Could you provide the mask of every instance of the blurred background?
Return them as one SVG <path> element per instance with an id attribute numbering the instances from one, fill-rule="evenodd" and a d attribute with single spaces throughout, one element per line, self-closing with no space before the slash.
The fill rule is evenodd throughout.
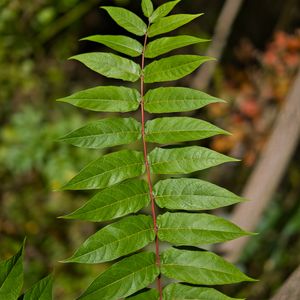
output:
<path id="1" fill-rule="evenodd" d="M 55 271 L 55 299 L 74 299 L 107 266 L 103 265 L 63 265 L 56 262 L 69 256 L 100 225 L 86 222 L 69 221 L 56 218 L 81 206 L 89 197 L 89 193 L 53 192 L 71 178 L 86 164 L 100 155 L 99 151 L 78 148 L 57 142 L 57 138 L 103 115 L 85 111 L 54 101 L 76 91 L 99 85 L 118 84 L 115 80 L 106 79 L 67 58 L 78 53 L 93 51 L 107 51 L 102 45 L 77 41 L 83 37 L 94 34 L 125 34 L 101 9 L 99 5 L 121 5 L 141 15 L 140 1 L 126 0 L 105 1 L 93 0 L 0 0 L 0 225 L 0 257 L 5 260 L 16 252 L 23 239 L 27 235 L 25 289 L 50 272 Z M 298 73 L 300 62 L 300 0 L 254 0 L 250 1 L 234 0 L 184 0 L 175 8 L 174 13 L 206 13 L 202 17 L 171 34 L 190 34 L 205 38 L 214 38 L 211 44 L 201 44 L 177 51 L 177 53 L 214 54 L 220 57 L 217 64 L 212 63 L 210 69 L 203 69 L 180 81 L 176 85 L 199 87 L 211 94 L 226 100 L 228 104 L 217 104 L 193 113 L 197 117 L 210 121 L 232 132 L 232 136 L 219 136 L 200 143 L 223 153 L 235 156 L 242 159 L 241 163 L 218 167 L 195 175 L 220 185 L 236 193 L 245 195 L 254 201 L 250 212 L 247 208 L 216 210 L 217 214 L 251 223 L 250 227 L 260 234 L 252 238 L 238 253 L 231 246 L 215 248 L 221 253 L 236 261 L 243 270 L 260 281 L 254 284 L 243 284 L 220 288 L 232 296 L 254 300 L 265 300 L 271 298 L 300 264 L 300 160 L 298 143 L 300 115 L 295 113 L 292 117 L 287 113 L 299 109 L 300 97 L 295 101 Z M 155 0 L 155 6 L 165 1 Z"/>

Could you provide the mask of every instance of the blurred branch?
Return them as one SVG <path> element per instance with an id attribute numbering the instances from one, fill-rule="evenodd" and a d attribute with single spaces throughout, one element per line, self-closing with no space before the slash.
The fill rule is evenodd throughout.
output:
<path id="1" fill-rule="evenodd" d="M 227 41 L 231 31 L 231 29 L 241 7 L 244 0 L 227 0 L 224 6 L 218 19 L 212 41 L 207 51 L 206 55 L 211 56 L 219 60 L 221 59 L 225 46 L 226 48 Z M 205 90 L 209 84 L 211 80 L 214 73 L 216 67 L 216 63 L 211 62 L 211 63 L 203 65 L 195 76 L 193 80 L 191 86 L 197 89 Z"/>
<path id="2" fill-rule="evenodd" d="M 300 284 L 299 286 L 300 278 L 300 265 L 284 283 L 283 285 L 275 295 L 270 299 L 273 300 L 285 300 L 300 299 Z"/>
<path id="3" fill-rule="evenodd" d="M 236 206 L 233 212 L 231 220 L 238 225 L 248 231 L 254 231 L 261 218 L 264 211 L 267 207 L 282 178 L 299 141 L 300 131 L 300 103 L 299 99 L 300 91 L 300 69 L 288 96 L 284 106 L 281 110 L 278 116 L 271 135 L 256 166 L 249 179 L 244 189 L 243 196 L 251 201 L 244 202 Z M 224 252 L 228 260 L 233 261 L 237 261 L 249 238 L 241 238 L 224 244 L 219 248 Z"/>

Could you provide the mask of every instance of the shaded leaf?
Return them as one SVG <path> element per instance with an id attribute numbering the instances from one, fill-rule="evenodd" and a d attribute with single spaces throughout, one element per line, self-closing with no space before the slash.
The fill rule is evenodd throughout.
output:
<path id="1" fill-rule="evenodd" d="M 88 289 L 77 299 L 84 300 L 116 300 L 131 295 L 140 290 L 146 287 L 153 282 L 160 272 L 155 262 L 155 254 L 143 252 L 124 259 L 121 261 L 113 265 L 92 282 Z"/>
<path id="2" fill-rule="evenodd" d="M 144 207 L 148 205 L 150 201 L 148 185 L 144 180 L 132 179 L 105 189 L 97 193 L 83 206 L 72 213 L 64 217 L 67 219 L 77 219 L 97 222 L 110 220 L 124 216 L 131 213 L 135 213 Z"/>
<path id="3" fill-rule="evenodd" d="M 223 100 L 213 97 L 207 94 L 197 90 L 187 88 L 177 87 L 162 87 L 155 89 L 149 90 L 146 94 L 144 98 L 145 102 L 145 110 L 151 113 L 165 113 L 180 112 L 189 111 L 201 108 L 211 103 L 224 102 Z"/>
<path id="4" fill-rule="evenodd" d="M 143 12 L 146 17 L 150 17 L 152 15 L 153 11 L 153 5 L 151 1 L 152 0 L 142 0 L 142 8 Z"/>
<path id="5" fill-rule="evenodd" d="M 67 97 L 56 100 L 58 101 L 65 102 L 73 105 L 79 107 L 94 111 L 111 112 L 127 112 L 137 110 L 139 106 L 140 100 L 140 93 L 135 89 L 119 86 L 101 86 L 92 88 L 75 93 Z"/>
<path id="6" fill-rule="evenodd" d="M 228 132 L 217 127 L 205 121 L 193 118 L 187 117 L 168 117 L 166 118 L 159 118 L 151 120 L 146 123 L 146 141 L 151 142 L 164 144 L 169 143 L 189 141 L 199 140 L 220 134 L 228 134 Z"/>
<path id="7" fill-rule="evenodd" d="M 163 294 L 164 300 L 243 300 L 229 297 L 218 291 L 212 288 L 197 287 L 184 285 L 176 283 L 173 283 L 169 285 L 163 290 Z"/>
<path id="8" fill-rule="evenodd" d="M 125 81 L 129 81 L 133 82 L 137 81 L 140 77 L 140 66 L 134 62 L 128 59 L 111 53 L 99 52 L 90 52 L 92 53 L 87 53 L 76 55 L 69 59 L 74 59 L 79 61 L 85 65 L 92 70 L 100 74 L 109 78 L 121 79 Z"/>
<path id="9" fill-rule="evenodd" d="M 171 11 L 181 0 L 178 0 L 174 1 L 170 1 L 161 5 L 154 11 L 149 20 L 152 22 L 152 23 L 169 14 Z"/>
<path id="10" fill-rule="evenodd" d="M 149 37 L 153 37 L 161 34 L 169 32 L 178 28 L 188 23 L 202 15 L 204 15 L 201 13 L 199 14 L 178 14 L 166 17 L 159 18 L 155 23 L 150 26 L 148 33 Z"/>
<path id="11" fill-rule="evenodd" d="M 198 43 L 207 42 L 208 40 L 186 35 L 179 35 L 181 36 L 167 37 L 161 38 L 153 41 L 148 44 L 146 48 L 145 55 L 145 57 L 149 58 L 153 58 L 173 50 L 176 49 L 190 45 Z"/>
<path id="12" fill-rule="evenodd" d="M 226 261 L 222 258 L 211 252 L 197 251 L 180 250 L 172 248 L 162 253 L 161 258 L 161 270 L 162 274 L 170 278 L 172 278 L 192 284 L 207 285 L 218 285 L 236 283 L 244 281 L 256 281 L 241 272 L 238 268 Z"/>
<path id="13" fill-rule="evenodd" d="M 140 139 L 141 137 L 141 124 L 133 118 L 106 118 L 91 123 L 79 129 L 75 130 L 61 138 L 60 140 L 79 147 L 92 148 L 99 149 L 132 143 Z"/>
<path id="14" fill-rule="evenodd" d="M 149 155 L 149 160 L 150 158 L 152 172 L 156 174 L 186 174 L 201 170 L 221 164 L 227 162 L 233 162 L 237 160 L 214 151 L 203 147 L 195 146 L 178 148 L 171 149 L 155 148 Z"/>
<path id="15" fill-rule="evenodd" d="M 90 263 L 90 264 L 106 262 L 116 259 L 134 252 L 146 246 L 155 239 L 155 235 L 153 227 L 153 222 L 151 216 L 140 215 L 136 216 L 132 216 L 124 218 L 119 221 L 109 225 L 101 229 L 87 239 L 78 249 L 71 258 L 64 261 L 65 262 Z"/>
<path id="16" fill-rule="evenodd" d="M 41 280 L 35 284 L 34 284 L 32 288 L 27 291 L 24 296 L 23 300 L 52 300 L 52 293 L 53 279 L 52 275 L 49 275 Z"/>
<path id="17" fill-rule="evenodd" d="M 147 28 L 147 26 L 143 21 L 142 19 L 132 12 L 124 8 L 118 7 L 104 6 L 100 7 L 107 11 L 113 20 L 120 26 L 130 32 L 134 34 L 139 36 L 143 36 L 146 32 Z"/>
<path id="18" fill-rule="evenodd" d="M 64 186 L 63 189 L 75 190 L 86 189 L 101 189 L 115 184 L 130 178 L 133 178 L 142 175 L 145 171 L 144 160 L 143 155 L 141 152 L 130 150 L 124 150 L 116 152 L 105 155 L 94 161 L 89 164 Z"/>
<path id="19" fill-rule="evenodd" d="M 205 210 L 214 209 L 234 204 L 244 200 L 240 197 L 221 187 L 199 179 L 187 178 L 182 178 L 180 179 L 168 179 L 160 181 L 154 186 L 154 191 L 156 202 L 159 207 L 174 210 Z"/>
<path id="20" fill-rule="evenodd" d="M 146 66 L 144 70 L 144 77 L 145 83 L 150 83 L 168 81 L 176 80 L 182 78 L 191 73 L 195 70 L 202 64 L 206 62 L 214 59 L 210 57 L 194 55 L 175 55 L 170 57 L 161 59 L 153 62 Z"/>
<path id="21" fill-rule="evenodd" d="M 18 297 L 22 289 L 23 283 L 23 262 L 24 242 L 20 249 L 14 256 L 9 259 L 5 261 L 0 261 L 0 299 L 10 300 L 14 300 L 18 299 Z"/>
<path id="22" fill-rule="evenodd" d="M 130 56 L 135 57 L 142 55 L 143 45 L 134 39 L 123 35 L 94 35 L 81 39 L 82 40 L 86 40 L 96 42 L 104 45 L 112 49 Z"/>
<path id="23" fill-rule="evenodd" d="M 159 230 L 158 232 L 158 236 L 160 240 L 168 242 L 178 246 L 182 245 L 191 246 L 196 246 L 217 243 L 235 239 L 250 234 L 242 230 L 234 224 L 222 218 L 213 215 L 205 214 L 179 213 L 168 213 L 170 212 L 158 216 L 157 222 Z"/>
<path id="24" fill-rule="evenodd" d="M 136 300 L 158 300 L 159 294 L 157 290 L 155 289 L 151 289 L 145 292 L 140 293 L 132 297 L 127 298 L 125 299 Z"/>

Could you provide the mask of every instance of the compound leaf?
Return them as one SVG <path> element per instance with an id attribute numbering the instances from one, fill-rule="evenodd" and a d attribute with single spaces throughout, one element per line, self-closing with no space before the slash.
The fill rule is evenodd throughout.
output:
<path id="1" fill-rule="evenodd" d="M 217 243 L 238 238 L 249 234 L 230 222 L 222 218 L 213 215 L 205 214 L 179 213 L 167 213 L 158 216 L 157 224 L 159 229 L 158 234 L 159 239 L 173 244 L 178 246 L 183 245 L 190 246 L 196 246 Z"/>
<path id="2" fill-rule="evenodd" d="M 145 102 L 145 110 L 151 113 L 163 113 L 182 112 L 189 111 L 201 108 L 209 104 L 213 103 L 224 102 L 223 100 L 213 97 L 207 94 L 200 91 L 188 88 L 178 87 L 163 87 L 155 89 L 149 90 L 146 94 L 144 98 Z"/>
<path id="3" fill-rule="evenodd" d="M 136 141 L 141 138 L 141 124 L 133 118 L 106 118 L 95 121 L 79 129 L 75 130 L 61 138 L 60 140 L 79 147 L 100 149 L 120 145 L 128 144 Z"/>
<path id="4" fill-rule="evenodd" d="M 141 70 L 139 65 L 132 61 L 128 59 L 111 53 L 99 52 L 90 52 L 92 53 L 87 53 L 76 55 L 69 59 L 74 59 L 82 63 L 89 68 L 94 71 L 100 74 L 109 78 L 121 79 L 121 80 L 134 82 L 138 80 L 140 77 Z"/>
<path id="5" fill-rule="evenodd" d="M 256 281 L 242 273 L 239 269 L 214 253 L 201 251 L 196 251 L 180 250 L 172 248 L 163 252 L 161 256 L 161 270 L 162 274 L 168 277 L 192 284 L 207 285 L 218 285 L 236 283 L 244 281 Z"/>
<path id="6" fill-rule="evenodd" d="M 137 110 L 139 106 L 140 100 L 140 93 L 135 89 L 119 86 L 101 86 L 92 88 L 75 93 L 67 97 L 58 99 L 57 101 L 65 102 L 73 105 L 78 107 L 94 111 L 109 112 L 127 112 Z"/>
<path id="7" fill-rule="evenodd" d="M 152 0 L 142 0 L 142 8 L 143 12 L 146 17 L 150 17 L 152 15 L 153 11 L 153 5 L 151 1 Z"/>
<path id="8" fill-rule="evenodd" d="M 32 288 L 27 291 L 24 296 L 23 300 L 52 300 L 52 293 L 53 277 L 54 276 L 50 275 L 41 280 L 35 284 L 34 284 Z"/>
<path id="9" fill-rule="evenodd" d="M 124 218 L 119 221 L 109 225 L 101 229 L 87 239 L 79 248 L 72 257 L 63 262 L 91 263 L 90 264 L 106 262 L 134 252 L 146 246 L 155 239 L 155 235 L 153 227 L 153 222 L 151 216 L 139 215 L 137 216 L 132 216 Z"/>
<path id="10" fill-rule="evenodd" d="M 20 249 L 14 256 L 9 259 L 5 261 L 0 261 L 0 299 L 11 300 L 17 300 L 20 293 L 23 285 L 23 262 L 24 242 Z"/>
<path id="11" fill-rule="evenodd" d="M 78 300 L 115 300 L 129 296 L 151 284 L 159 274 L 159 269 L 156 264 L 155 259 L 155 254 L 153 253 L 142 252 L 138 254 L 130 256 L 115 264 L 108 269 L 97 278 L 92 283 L 84 293 Z"/>
<path id="12" fill-rule="evenodd" d="M 179 284 L 177 283 L 171 283 L 173 284 L 169 284 L 163 291 L 163 294 L 164 300 L 173 300 L 177 299 L 184 300 L 235 300 L 243 300 L 229 297 L 218 291 L 212 288 L 198 287 L 191 286 Z"/>
<path id="13" fill-rule="evenodd" d="M 244 201 L 244 199 L 221 187 L 199 179 L 187 178 L 182 178 L 180 179 L 167 179 L 158 182 L 154 187 L 155 200 L 159 207 L 174 210 L 205 210 L 214 209 L 230 205 Z"/>
<path id="14" fill-rule="evenodd" d="M 171 149 L 155 148 L 149 155 L 149 160 L 150 158 L 152 172 L 156 174 L 186 174 L 201 170 L 221 164 L 227 162 L 233 162 L 237 160 L 214 151 L 203 147 L 195 146 L 178 148 Z"/>
<path id="15" fill-rule="evenodd" d="M 178 14 L 166 17 L 159 18 L 156 23 L 152 24 L 149 29 L 148 33 L 149 37 L 153 37 L 161 34 L 169 32 L 178 28 L 188 23 L 202 15 L 204 15 L 201 13 L 199 14 Z"/>
<path id="16" fill-rule="evenodd" d="M 125 299 L 136 300 L 158 300 L 159 296 L 159 294 L 157 290 L 155 289 L 151 289 L 145 292 L 140 293 L 134 296 Z"/>
<path id="17" fill-rule="evenodd" d="M 148 185 L 144 180 L 132 179 L 102 190 L 97 193 L 83 206 L 72 213 L 63 217 L 67 219 L 77 219 L 97 222 L 106 221 L 121 217 L 129 214 L 138 212 L 139 210 L 148 205 L 150 201 Z"/>
<path id="18" fill-rule="evenodd" d="M 94 161 L 89 164 L 64 186 L 63 185 L 63 189 L 75 190 L 86 189 L 101 189 L 115 184 L 130 178 L 133 178 L 142 175 L 145 171 L 144 160 L 143 155 L 141 152 L 130 150 L 122 150 L 117 152 L 116 152 L 105 155 Z"/>
<path id="19" fill-rule="evenodd" d="M 161 59 L 153 62 L 146 66 L 144 70 L 144 77 L 145 83 L 149 83 L 169 81 L 176 80 L 182 78 L 191 73 L 195 70 L 202 64 L 208 61 L 213 60 L 213 58 L 204 56 L 192 55 L 175 55 L 170 57 Z"/>
<path id="20" fill-rule="evenodd" d="M 190 45 L 198 43 L 207 42 L 208 40 L 186 35 L 179 35 L 181 36 L 167 37 L 161 38 L 153 41 L 148 44 L 146 48 L 145 55 L 145 57 L 149 58 L 153 58 L 173 50 L 176 49 Z"/>
<path id="21" fill-rule="evenodd" d="M 187 117 L 169 117 L 165 118 L 159 118 L 151 120 L 146 123 L 146 141 L 151 142 L 163 144 L 169 143 L 199 140 L 220 134 L 229 134 L 228 132 L 217 127 L 205 121 L 193 118 Z"/>
<path id="22" fill-rule="evenodd" d="M 166 3 L 163 4 L 156 9 L 151 16 L 149 20 L 150 20 L 151 23 L 153 23 L 160 19 L 160 18 L 164 17 L 170 13 L 171 11 L 181 0 L 178 0 L 174 1 L 170 1 Z"/>
<path id="23" fill-rule="evenodd" d="M 143 36 L 146 32 L 147 30 L 147 26 L 143 21 L 142 19 L 132 12 L 124 8 L 119 7 L 103 6 L 102 7 L 105 11 L 106 10 L 113 20 L 120 26 L 130 32 L 134 34 L 139 36 Z"/>
<path id="24" fill-rule="evenodd" d="M 112 49 L 125 54 L 133 57 L 137 57 L 141 55 L 142 53 L 143 48 L 142 44 L 135 40 L 135 39 L 122 35 L 95 35 L 80 39 L 82 40 L 86 40 L 96 42 L 104 45 Z"/>

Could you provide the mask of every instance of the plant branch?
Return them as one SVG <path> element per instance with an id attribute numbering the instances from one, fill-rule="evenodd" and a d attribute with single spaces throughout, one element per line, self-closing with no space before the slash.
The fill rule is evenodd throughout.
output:
<path id="1" fill-rule="evenodd" d="M 142 133 L 143 151 L 146 170 L 147 180 L 149 189 L 149 193 L 151 201 L 151 208 L 153 221 L 153 225 L 155 233 L 155 237 L 156 259 L 156 263 L 159 269 L 161 264 L 160 259 L 159 247 L 158 232 L 156 212 L 155 201 L 153 193 L 153 187 L 151 177 L 150 166 L 149 166 L 147 146 L 145 134 L 145 121 L 144 100 L 144 96 L 145 92 L 144 85 L 144 74 L 143 74 L 145 63 L 145 52 L 148 36 L 147 31 L 145 35 L 141 63 L 141 69 L 142 71 L 140 83 L 141 83 L 140 89 L 141 95 L 141 113 Z M 162 300 L 162 288 L 160 276 L 158 276 L 157 281 L 157 288 L 159 292 L 159 299 Z"/>

